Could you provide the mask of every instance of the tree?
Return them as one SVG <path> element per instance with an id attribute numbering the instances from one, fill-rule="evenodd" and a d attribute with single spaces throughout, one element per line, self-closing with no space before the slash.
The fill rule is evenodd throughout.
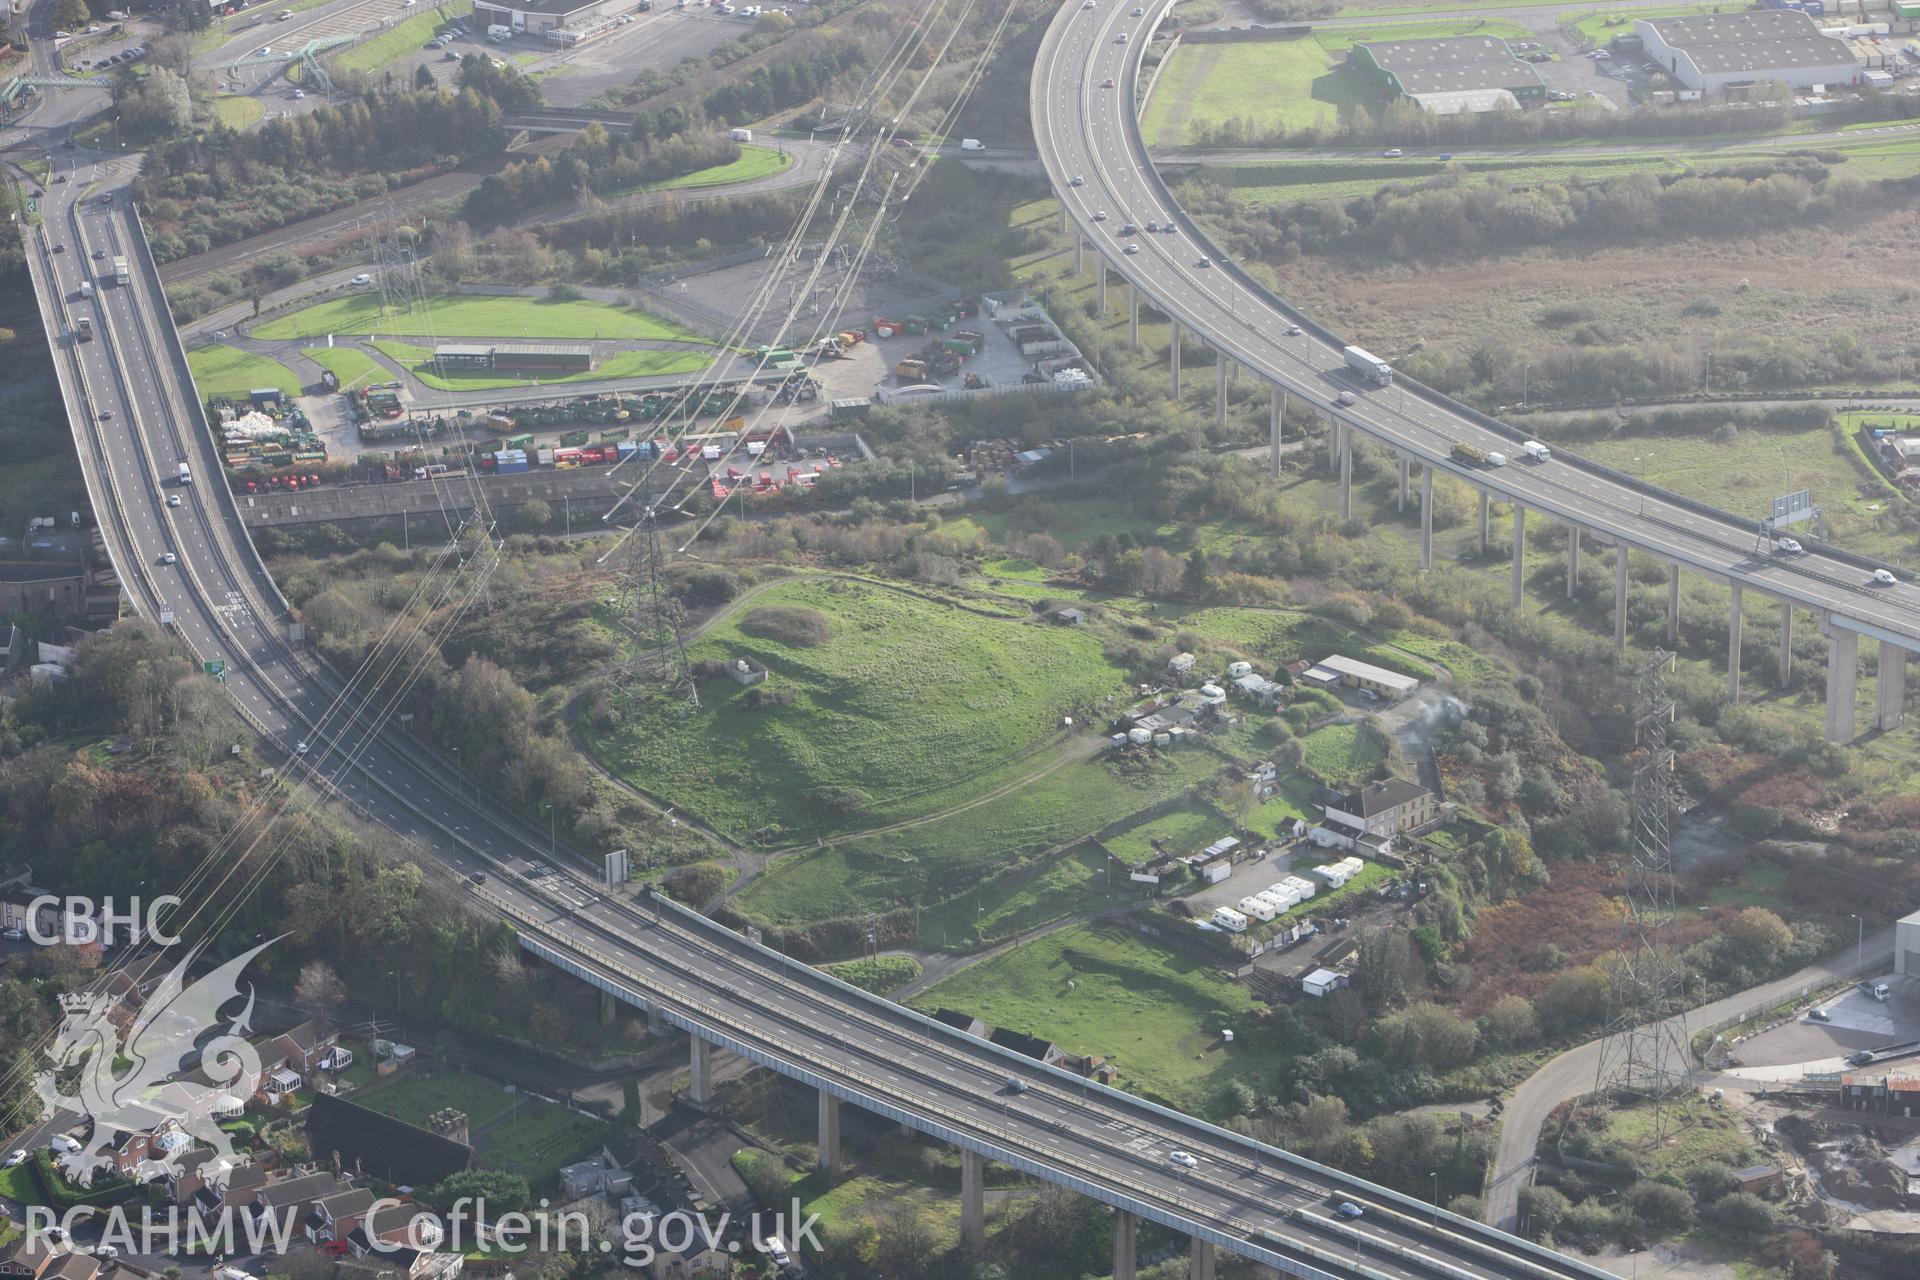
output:
<path id="1" fill-rule="evenodd" d="M 166 138 L 183 131 L 192 119 L 192 96 L 188 81 L 179 73 L 163 67 L 154 67 L 143 80 L 124 89 L 116 89 L 122 119 L 130 131 L 142 138 Z"/>
<path id="2" fill-rule="evenodd" d="M 1571 1206 L 1566 1196 L 1555 1188 L 1543 1185 L 1524 1188 L 1519 1193 L 1519 1218 L 1529 1238 L 1541 1239 L 1552 1235 L 1564 1219 Z"/>
<path id="3" fill-rule="evenodd" d="M 1777 962 L 1779 957 L 1793 942 L 1792 930 L 1777 913 L 1762 907 L 1750 907 L 1741 911 L 1727 926 L 1726 932 L 1729 942 L 1739 949 L 1750 962 L 1760 966 L 1767 966 Z"/>
<path id="4" fill-rule="evenodd" d="M 484 1218 L 490 1221 L 505 1213 L 526 1211 L 531 1203 L 530 1186 L 525 1176 L 498 1169 L 470 1169 L 451 1174 L 433 1187 L 428 1194 L 429 1201 L 443 1210 L 449 1210 L 462 1199 L 484 1204 Z"/>
<path id="5" fill-rule="evenodd" d="M 1397 1006 L 1419 985 L 1424 967 L 1407 931 L 1394 929 L 1375 929 L 1362 934 L 1356 951 L 1354 974 L 1355 985 L 1370 1012 L 1379 1014 Z"/>
<path id="6" fill-rule="evenodd" d="M 1608 982 L 1605 974 L 1595 966 L 1586 966 L 1559 974 L 1550 988 L 1536 1002 L 1536 1012 L 1543 1026 L 1551 1032 L 1558 1033 L 1583 1029 L 1596 1025 L 1606 1014 L 1608 998 Z"/>
<path id="7" fill-rule="evenodd" d="M 1301 1146 L 1312 1153 L 1333 1151 L 1346 1141 L 1351 1128 L 1347 1104 L 1339 1097 L 1315 1094 L 1298 1107 L 1294 1124 Z"/>
<path id="8" fill-rule="evenodd" d="M 1774 1229 L 1777 1216 L 1773 1207 L 1756 1195 L 1746 1192 L 1735 1192 L 1719 1199 L 1706 1210 L 1705 1217 L 1714 1227 L 1731 1236 L 1751 1238 L 1761 1236 Z"/>
<path id="9" fill-rule="evenodd" d="M 416 69 L 414 80 L 414 88 L 422 90 L 432 90 L 437 87 L 437 83 L 430 68 L 426 63 L 422 63 Z"/>
<path id="10" fill-rule="evenodd" d="M 1187 595 L 1195 599 L 1205 598 L 1210 592 L 1210 569 L 1205 553 L 1196 547 L 1189 554 L 1183 576 L 1182 586 Z"/>
<path id="11" fill-rule="evenodd" d="M 303 1008 L 320 1015 L 329 1014 L 345 1001 L 347 992 L 345 984 L 336 971 L 323 960 L 315 960 L 302 967 L 294 990 L 295 1002 Z"/>
<path id="12" fill-rule="evenodd" d="M 1493 1048 L 1506 1050 L 1522 1048 L 1532 1043 L 1538 1034 L 1538 1027 L 1532 1003 L 1522 996 L 1509 994 L 1499 998 L 1488 1011 L 1482 1022 L 1482 1035 Z"/>
<path id="13" fill-rule="evenodd" d="M 85 0 L 59 0 L 54 11 L 55 23 L 64 30 L 84 29 L 91 19 L 91 14 Z"/>
<path id="14" fill-rule="evenodd" d="M 1692 1224 L 1694 1209 L 1692 1195 L 1683 1188 L 1646 1178 L 1635 1184 L 1627 1196 L 1627 1202 L 1636 1220 L 1656 1235 L 1670 1235 L 1684 1230 Z"/>

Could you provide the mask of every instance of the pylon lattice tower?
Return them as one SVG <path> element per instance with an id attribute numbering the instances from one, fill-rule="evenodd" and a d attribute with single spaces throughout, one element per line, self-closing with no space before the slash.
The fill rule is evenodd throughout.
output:
<path id="1" fill-rule="evenodd" d="M 1595 1088 L 1600 1095 L 1668 1101 L 1688 1084 L 1690 1047 L 1681 1002 L 1683 979 L 1673 938 L 1674 902 L 1670 831 L 1672 751 L 1667 742 L 1674 706 L 1666 685 L 1675 655 L 1658 649 L 1637 671 L 1635 736 L 1638 759 L 1633 778 L 1631 847 L 1624 888 L 1620 943 L 1610 983 L 1608 1029 L 1601 1048 Z M 1664 1132 L 1667 1108 L 1661 1106 L 1655 1126 Z"/>
<path id="2" fill-rule="evenodd" d="M 621 592 L 631 649 L 628 660 L 615 668 L 610 681 L 618 701 L 630 703 L 643 681 L 653 680 L 668 688 L 671 698 L 693 708 L 699 705 L 698 690 L 687 659 L 681 627 L 681 609 L 665 588 L 663 555 L 655 506 L 647 505 L 628 539 L 628 551 Z"/>

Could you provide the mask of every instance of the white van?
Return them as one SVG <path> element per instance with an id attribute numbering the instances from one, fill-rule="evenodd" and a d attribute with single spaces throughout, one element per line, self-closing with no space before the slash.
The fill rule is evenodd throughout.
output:
<path id="1" fill-rule="evenodd" d="M 729 136 L 732 141 L 739 143 L 752 143 L 753 137 L 751 129 L 745 128 L 734 128 L 729 131 Z"/>
<path id="2" fill-rule="evenodd" d="M 1489 452 L 1485 455 L 1484 464 L 1488 467 L 1501 467 L 1507 465 L 1509 460 L 1504 454 L 1497 452 Z"/>
<path id="3" fill-rule="evenodd" d="M 1533 461 L 1543 463 L 1551 460 L 1551 452 L 1548 447 L 1537 441 L 1529 440 L 1522 445 L 1522 449 Z"/>
<path id="4" fill-rule="evenodd" d="M 983 151 L 986 149 L 981 141 L 971 138 L 963 138 L 960 144 L 961 151 Z"/>
<path id="5" fill-rule="evenodd" d="M 94 297 L 94 287 L 91 281 L 82 281 L 79 287 L 79 291 L 81 299 L 88 299 Z"/>

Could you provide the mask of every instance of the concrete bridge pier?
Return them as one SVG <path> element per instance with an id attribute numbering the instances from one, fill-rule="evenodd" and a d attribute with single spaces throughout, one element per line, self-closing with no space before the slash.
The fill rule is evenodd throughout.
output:
<path id="1" fill-rule="evenodd" d="M 1728 661 L 1729 669 L 1727 698 L 1730 703 L 1739 703 L 1741 688 L 1742 588 L 1737 582 L 1731 586 L 1731 605 L 1729 619 L 1729 646 Z"/>
<path id="2" fill-rule="evenodd" d="M 1171 395 L 1177 401 L 1181 393 L 1181 331 L 1179 321 L 1171 321 L 1170 363 L 1171 373 Z"/>
<path id="3" fill-rule="evenodd" d="M 1074 234 L 1074 271 L 1076 275 L 1082 273 L 1084 266 L 1084 238 L 1077 230 Z"/>
<path id="4" fill-rule="evenodd" d="M 1844 745 L 1851 743 L 1856 735 L 1855 700 L 1857 680 L 1858 634 L 1832 625 L 1829 621 L 1826 626 L 1828 637 L 1828 664 L 1826 698 L 1826 741 L 1831 744 Z"/>
<path id="5" fill-rule="evenodd" d="M 1196 1237 L 1191 1240 L 1189 1280 L 1215 1280 L 1215 1245 L 1210 1241 Z"/>
<path id="6" fill-rule="evenodd" d="M 1433 470 L 1431 465 L 1423 465 L 1421 485 L 1421 541 L 1420 566 L 1422 572 L 1430 571 L 1432 566 L 1433 534 Z"/>
<path id="7" fill-rule="evenodd" d="M 1484 557 L 1489 548 L 1489 510 L 1490 504 L 1489 495 L 1484 489 L 1478 492 L 1478 538 L 1479 554 Z"/>
<path id="8" fill-rule="evenodd" d="M 1135 351 L 1139 349 L 1139 289 L 1129 281 L 1128 288 L 1128 299 L 1129 349 Z"/>
<path id="9" fill-rule="evenodd" d="M 841 1148 L 840 1099 L 824 1091 L 820 1091 L 818 1097 L 818 1144 L 816 1167 L 825 1173 L 829 1182 L 837 1182 L 842 1170 Z"/>
<path id="10" fill-rule="evenodd" d="M 1523 601 L 1525 541 L 1525 508 L 1517 503 L 1513 507 L 1511 606 L 1516 609 L 1520 608 Z"/>
<path id="11" fill-rule="evenodd" d="M 711 1101 L 713 1088 L 712 1075 L 713 1045 L 697 1036 L 691 1036 L 689 1099 L 696 1104 L 704 1105 Z"/>
<path id="12" fill-rule="evenodd" d="M 1112 1274 L 1113 1280 L 1136 1280 L 1136 1254 L 1137 1218 L 1127 1211 L 1115 1209 L 1115 1236 Z"/>
<path id="13" fill-rule="evenodd" d="M 1882 640 L 1879 651 L 1875 728 L 1881 730 L 1889 730 L 1899 727 L 1904 717 L 1904 706 L 1907 650 Z"/>
<path id="14" fill-rule="evenodd" d="M 1227 419 L 1228 399 L 1227 389 L 1228 359 L 1223 354 L 1216 351 L 1215 355 L 1216 367 L 1216 424 L 1224 428 Z"/>
<path id="15" fill-rule="evenodd" d="M 962 1171 L 962 1209 L 961 1236 L 963 1248 L 970 1252 L 977 1252 L 984 1247 L 984 1155 L 963 1148 L 961 1153 Z"/>
<path id="16" fill-rule="evenodd" d="M 1398 466 L 1397 512 L 1404 513 L 1410 495 L 1410 460 L 1405 457 L 1400 457 Z"/>
<path id="17" fill-rule="evenodd" d="M 1337 471 L 1339 463 L 1341 436 L 1341 424 L 1337 418 L 1329 416 L 1327 420 L 1328 424 L 1328 463 L 1330 470 Z"/>
<path id="18" fill-rule="evenodd" d="M 1107 299 L 1108 271 L 1104 257 L 1099 257 L 1095 264 L 1097 299 L 1097 308 L 1100 318 L 1104 318 L 1107 313 L 1108 305 Z"/>
<path id="19" fill-rule="evenodd" d="M 1569 600 L 1576 598 L 1581 554 L 1581 533 L 1578 527 L 1570 526 L 1568 531 L 1566 595 Z"/>
<path id="20" fill-rule="evenodd" d="M 1678 563 L 1669 565 L 1667 615 L 1667 646 L 1669 650 L 1677 649 L 1679 622 L 1679 584 L 1680 570 Z"/>
<path id="21" fill-rule="evenodd" d="M 1785 689 L 1789 684 L 1791 675 L 1793 622 L 1793 608 L 1790 601 L 1782 600 L 1781 606 L 1779 655 L 1778 662 L 1780 688 Z"/>
<path id="22" fill-rule="evenodd" d="M 1628 611 L 1629 552 L 1625 544 L 1616 544 L 1615 555 L 1615 600 L 1614 609 L 1616 654 L 1624 653 L 1627 639 Z"/>
<path id="23" fill-rule="evenodd" d="M 1058 231 L 1063 234 L 1068 231 L 1068 216 L 1063 196 L 1056 192 L 1056 198 L 1059 204 L 1058 213 Z"/>
<path id="24" fill-rule="evenodd" d="M 1341 521 L 1352 519 L 1352 469 L 1353 431 L 1345 425 L 1337 424 L 1340 437 L 1340 493 L 1339 508 Z"/>
<path id="25" fill-rule="evenodd" d="M 1286 393 L 1282 388 L 1275 386 L 1270 388 L 1269 425 L 1269 466 L 1270 478 L 1280 479 Z"/>

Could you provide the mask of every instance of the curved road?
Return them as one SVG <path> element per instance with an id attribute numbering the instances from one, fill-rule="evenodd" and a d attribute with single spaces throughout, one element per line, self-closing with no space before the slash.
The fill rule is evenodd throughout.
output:
<path id="1" fill-rule="evenodd" d="M 1525 434 L 1400 377 L 1380 388 L 1347 370 L 1341 339 L 1288 306 L 1235 265 L 1224 262 L 1193 221 L 1175 207 L 1145 148 L 1134 109 L 1140 64 L 1169 0 L 1129 9 L 1122 0 L 1070 2 L 1056 16 L 1038 50 L 1031 85 L 1032 122 L 1038 151 L 1066 215 L 1108 265 L 1175 321 L 1285 394 L 1297 397 L 1334 423 L 1349 443 L 1355 430 L 1432 473 L 1452 474 L 1514 509 L 1515 595 L 1523 578 L 1524 519 L 1528 510 L 1582 529 L 1596 540 L 1653 555 L 1669 565 L 1815 613 L 1843 665 L 1861 634 L 1881 640 L 1884 660 L 1920 650 L 1920 588 L 1905 580 L 1875 586 L 1872 560 L 1813 542 L 1802 556 L 1756 554 L 1756 524 L 1638 482 L 1561 451 L 1544 464 L 1528 461 L 1518 447 Z M 1829 737 L 1845 741 L 1852 736 L 1852 670 L 1834 664 L 1829 679 L 1844 680 L 1842 698 L 1830 700 Z M 1501 468 L 1485 468 L 1455 460 L 1456 443 L 1521 459 Z M 1121 225 L 1175 220 L 1180 233 L 1119 235 Z M 1882 695 L 1899 690 L 1883 682 Z"/>

